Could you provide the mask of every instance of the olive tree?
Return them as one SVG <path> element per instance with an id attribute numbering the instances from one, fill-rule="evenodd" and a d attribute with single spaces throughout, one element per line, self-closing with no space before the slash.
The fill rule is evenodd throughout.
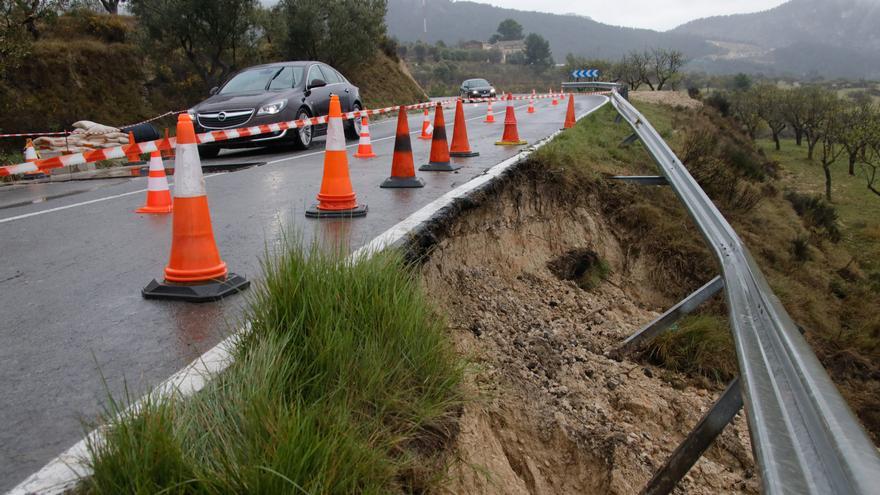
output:
<path id="1" fill-rule="evenodd" d="M 257 0 L 129 0 L 128 3 L 133 14 L 138 17 L 140 27 L 145 31 L 144 42 L 149 50 L 156 52 L 180 50 L 207 87 L 221 83 L 234 71 L 253 47 L 254 28 L 254 14 L 257 4 Z"/>
<path id="2" fill-rule="evenodd" d="M 826 138 L 826 132 L 832 128 L 827 125 L 833 120 L 836 124 L 838 120 L 834 114 L 840 110 L 837 96 L 829 91 L 818 87 L 807 87 L 803 92 L 803 130 L 804 136 L 807 140 L 808 152 L 808 159 L 813 161 L 814 151 L 818 143 Z"/>
<path id="3" fill-rule="evenodd" d="M 803 89 L 798 88 L 786 91 L 782 100 L 782 112 L 788 125 L 795 135 L 796 144 L 801 147 L 804 134 L 807 108 L 807 97 Z"/>
<path id="4" fill-rule="evenodd" d="M 858 160 L 859 156 L 863 154 L 869 143 L 870 137 L 871 127 L 875 118 L 876 110 L 870 105 L 864 105 L 853 102 L 848 102 L 842 105 L 845 107 L 842 113 L 842 118 L 845 124 L 841 132 L 840 140 L 847 154 L 848 162 L 848 172 L 850 176 L 855 175 L 855 166 Z"/>
<path id="5" fill-rule="evenodd" d="M 283 0 L 278 7 L 287 22 L 287 39 L 285 45 L 285 54 L 288 58 L 321 60 L 344 70 L 351 69 L 372 58 L 375 54 L 386 33 L 384 20 L 387 4 L 386 0 Z M 427 52 L 429 47 L 422 47 Z"/>

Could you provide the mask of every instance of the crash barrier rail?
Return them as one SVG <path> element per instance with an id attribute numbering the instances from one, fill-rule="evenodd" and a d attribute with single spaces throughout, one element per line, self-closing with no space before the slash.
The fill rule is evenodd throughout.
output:
<path id="1" fill-rule="evenodd" d="M 880 458 L 875 447 L 767 282 L 758 266 L 734 230 L 670 148 L 646 119 L 617 90 L 611 94 L 612 105 L 635 132 L 695 222 L 720 264 L 740 374 L 709 413 L 649 483 L 643 493 L 667 493 L 738 411 L 740 392 L 745 404 L 753 451 L 760 469 L 763 492 L 769 494 L 876 494 L 880 483 Z"/>
<path id="2" fill-rule="evenodd" d="M 125 157 L 130 154 L 142 154 L 176 148 L 176 141 L 174 137 L 109 148 L 97 149 L 85 152 L 68 154 L 38 160 L 0 167 L 0 177 L 49 170 L 69 166 Z M 273 124 L 211 131 L 196 135 L 199 144 L 223 141 L 243 137 L 249 137 L 327 123 L 328 115 L 306 119 L 290 121 Z M 562 96 L 562 93 L 538 94 L 488 98 L 475 98 L 461 99 L 465 103 L 476 103 L 490 101 L 540 99 Z M 390 113 L 399 110 L 397 106 L 378 109 L 361 110 L 344 113 L 343 118 L 348 120 L 363 117 Z M 439 102 L 445 104 L 452 103 L 456 99 L 446 99 L 403 106 L 408 110 L 416 110 L 434 107 Z"/>

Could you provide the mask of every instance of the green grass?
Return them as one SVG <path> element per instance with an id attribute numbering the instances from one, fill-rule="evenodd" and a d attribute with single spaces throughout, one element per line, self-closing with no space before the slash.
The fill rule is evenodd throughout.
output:
<path id="1" fill-rule="evenodd" d="M 675 371 L 702 376 L 721 382 L 730 381 L 738 372 L 735 359 L 730 358 L 736 354 L 729 334 L 727 318 L 716 315 L 703 314 L 686 316 L 667 332 L 655 338 L 645 353 L 648 359 L 654 363 Z"/>
<path id="2" fill-rule="evenodd" d="M 151 493 L 192 494 L 247 493 L 385 493 L 397 491 L 421 492 L 434 481 L 449 421 L 461 405 L 460 384 L 463 368 L 445 334 L 443 319 L 433 312 L 414 275 L 394 252 L 351 263 L 338 251 L 326 252 L 317 247 L 306 250 L 293 241 L 264 265 L 265 282 L 255 289 L 247 316 L 253 328 L 235 345 L 235 362 L 193 397 L 148 400 L 137 414 L 125 414 L 107 430 L 106 443 L 90 445 L 94 475 L 83 482 L 84 494 Z M 121 414 L 123 403 L 110 402 L 107 418 Z"/>
<path id="3" fill-rule="evenodd" d="M 880 197 L 869 191 L 857 164 L 855 177 L 848 174 L 848 165 L 844 156 L 832 166 L 832 203 L 839 215 L 844 244 L 851 253 L 858 257 L 860 263 L 872 270 L 880 270 Z M 803 193 L 824 197 L 824 175 L 821 165 L 818 161 L 809 161 L 806 157 L 806 145 L 798 147 L 793 139 L 782 139 L 780 151 L 776 151 L 772 141 L 765 139 L 757 140 L 758 147 L 764 150 L 769 158 L 779 162 L 782 170 L 781 181 L 785 188 Z"/>

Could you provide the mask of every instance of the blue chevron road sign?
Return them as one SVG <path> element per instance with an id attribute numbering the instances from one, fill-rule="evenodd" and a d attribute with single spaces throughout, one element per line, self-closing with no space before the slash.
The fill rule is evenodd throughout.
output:
<path id="1" fill-rule="evenodd" d="M 572 72 L 572 77 L 577 78 L 596 78 L 600 76 L 600 71 L 597 69 L 583 69 L 581 70 L 576 70 Z"/>

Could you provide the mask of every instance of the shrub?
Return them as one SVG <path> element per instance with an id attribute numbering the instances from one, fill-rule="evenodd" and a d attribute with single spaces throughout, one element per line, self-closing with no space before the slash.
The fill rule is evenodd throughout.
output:
<path id="1" fill-rule="evenodd" d="M 799 263 L 803 263 L 811 259 L 809 248 L 809 238 L 799 236 L 791 240 L 790 247 L 790 252 L 794 260 Z"/>
<path id="2" fill-rule="evenodd" d="M 838 242 L 841 238 L 841 234 L 838 223 L 838 214 L 836 208 L 828 203 L 823 197 L 799 193 L 795 191 L 790 191 L 784 194 L 785 199 L 789 201 L 796 213 L 800 216 L 807 227 L 813 230 L 822 230 L 827 237 L 833 242 Z"/>
<path id="3" fill-rule="evenodd" d="M 692 86 L 687 88 L 687 90 L 689 97 L 696 100 L 700 100 L 702 97 L 700 89 L 696 87 Z"/>
<path id="4" fill-rule="evenodd" d="M 703 101 L 707 104 L 707 105 L 719 111 L 723 117 L 728 117 L 730 114 L 731 104 L 727 97 L 722 94 L 718 92 L 715 92 Z"/>

